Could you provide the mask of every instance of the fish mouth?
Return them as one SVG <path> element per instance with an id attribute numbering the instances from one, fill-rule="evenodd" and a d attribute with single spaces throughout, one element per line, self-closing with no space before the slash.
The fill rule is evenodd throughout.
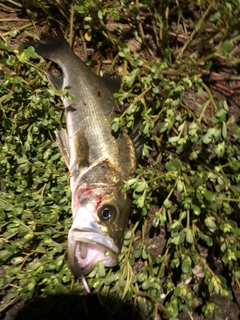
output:
<path id="1" fill-rule="evenodd" d="M 74 226 L 70 229 L 68 237 L 68 258 L 71 270 L 73 274 L 77 277 L 79 277 L 83 274 L 88 274 L 94 267 L 98 261 L 102 261 L 105 267 L 110 267 L 114 266 L 118 264 L 118 253 L 119 249 L 117 247 L 114 243 L 112 238 L 107 235 L 103 234 L 100 228 L 92 220 L 87 226 L 80 228 L 75 228 Z"/>

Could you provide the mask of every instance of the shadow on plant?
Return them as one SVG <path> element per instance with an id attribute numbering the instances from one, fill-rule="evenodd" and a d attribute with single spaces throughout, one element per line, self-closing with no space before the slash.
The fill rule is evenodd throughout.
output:
<path id="1" fill-rule="evenodd" d="M 74 294 L 65 295 L 63 294 L 58 295 L 52 295 L 45 298 L 39 298 L 31 300 L 25 302 L 24 306 L 20 311 L 15 318 L 11 318 L 17 320 L 51 320 L 55 319 L 68 320 L 76 320 L 80 319 L 83 320 L 104 319 L 108 320 L 113 319 L 142 319 L 132 303 L 128 304 L 114 298 L 110 298 L 106 299 L 96 294 L 85 296 L 81 296 Z M 10 317 L 4 318 L 10 320 Z"/>

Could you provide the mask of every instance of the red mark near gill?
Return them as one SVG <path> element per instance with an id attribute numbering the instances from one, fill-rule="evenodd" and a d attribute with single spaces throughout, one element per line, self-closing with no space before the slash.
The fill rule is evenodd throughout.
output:
<path id="1" fill-rule="evenodd" d="M 86 188 L 86 191 L 84 191 L 88 194 L 92 194 L 93 192 L 89 187 L 88 185 Z"/>
<path id="2" fill-rule="evenodd" d="M 97 93 L 98 97 L 100 97 L 101 96 L 101 92 L 99 90 Z"/>
<path id="3" fill-rule="evenodd" d="M 102 196 L 100 195 L 98 200 L 94 208 L 94 211 L 96 211 L 101 204 L 102 202 Z"/>

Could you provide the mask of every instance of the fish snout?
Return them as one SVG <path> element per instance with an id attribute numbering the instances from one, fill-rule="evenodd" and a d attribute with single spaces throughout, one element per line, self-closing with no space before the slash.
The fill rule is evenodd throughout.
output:
<path id="1" fill-rule="evenodd" d="M 118 256 L 117 256 L 119 249 L 115 244 L 112 238 L 102 232 L 102 231 L 91 217 L 85 217 L 79 214 L 79 220 L 77 214 L 75 218 L 72 226 L 69 232 L 68 239 L 68 258 L 70 266 L 72 272 L 76 277 L 80 277 L 82 274 L 86 274 L 90 272 L 94 267 L 98 261 L 102 261 L 105 267 L 110 267 L 114 266 L 118 264 Z"/>

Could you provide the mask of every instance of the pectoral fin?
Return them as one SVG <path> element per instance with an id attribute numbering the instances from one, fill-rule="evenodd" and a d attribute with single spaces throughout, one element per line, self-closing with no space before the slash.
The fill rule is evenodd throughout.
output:
<path id="1" fill-rule="evenodd" d="M 88 141 L 83 131 L 80 130 L 75 134 L 74 139 L 74 151 L 76 164 L 78 167 L 79 168 L 89 166 L 89 146 Z"/>
<path id="2" fill-rule="evenodd" d="M 83 167 L 89 166 L 89 147 L 88 142 L 85 135 L 83 131 L 79 130 L 72 139 L 70 139 L 65 129 L 55 130 L 56 137 L 56 141 L 66 164 L 70 172 L 74 175 Z"/>
<path id="3" fill-rule="evenodd" d="M 88 167 L 89 165 L 89 147 L 88 142 L 85 135 L 83 131 L 80 130 L 69 140 L 71 158 L 70 159 L 70 166 L 69 168 L 72 180 L 74 181 L 78 178 L 81 171 L 84 167 Z"/>

